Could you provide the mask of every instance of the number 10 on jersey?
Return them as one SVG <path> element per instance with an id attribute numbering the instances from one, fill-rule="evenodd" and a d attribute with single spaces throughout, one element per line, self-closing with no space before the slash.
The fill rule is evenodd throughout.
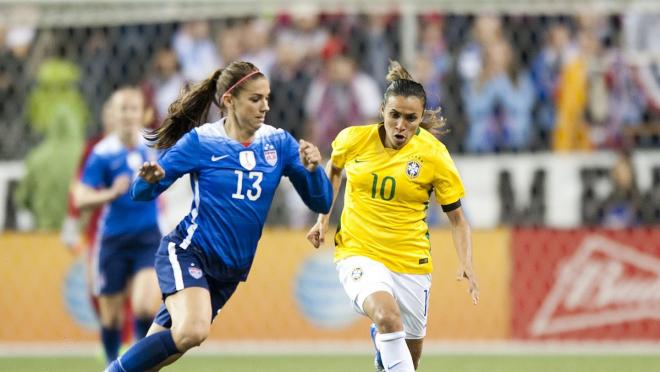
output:
<path id="1" fill-rule="evenodd" d="M 237 199 L 245 199 L 246 194 L 249 200 L 253 201 L 257 200 L 260 196 L 262 191 L 260 184 L 263 178 L 263 172 L 249 172 L 247 176 L 248 179 L 253 180 L 251 187 L 247 189 L 247 191 L 243 194 L 243 184 L 244 172 L 239 170 L 235 170 L 234 172 L 237 176 L 237 187 L 236 192 L 232 194 L 232 198 Z"/>
<path id="2" fill-rule="evenodd" d="M 382 181 L 379 187 L 379 178 L 376 173 L 372 173 L 373 178 L 371 194 L 371 197 L 375 199 L 378 195 L 377 191 L 379 190 L 379 194 L 381 199 L 387 201 L 391 200 L 395 195 L 396 185 L 396 181 L 393 177 L 389 176 L 383 177 Z M 389 192 L 386 190 L 389 189 Z"/>

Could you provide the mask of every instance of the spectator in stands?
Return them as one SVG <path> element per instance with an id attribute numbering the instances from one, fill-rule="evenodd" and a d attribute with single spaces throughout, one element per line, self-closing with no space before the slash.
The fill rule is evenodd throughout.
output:
<path id="1" fill-rule="evenodd" d="M 365 72 L 376 81 L 380 82 L 382 77 L 387 73 L 388 61 L 395 57 L 395 45 L 398 40 L 398 35 L 396 32 L 396 27 L 395 16 L 383 11 L 376 11 L 366 15 L 360 15 L 350 31 L 350 35 L 346 35 L 351 41 L 349 47 L 351 55 L 358 56 L 357 62 L 361 70 Z M 384 82 L 378 84 L 382 91 L 387 87 Z"/>
<path id="2" fill-rule="evenodd" d="M 281 22 L 284 24 L 278 33 L 277 38 L 281 38 L 283 42 L 289 43 L 294 47 L 304 52 L 303 61 L 303 65 L 309 74 L 317 74 L 321 67 L 322 51 L 329 37 L 328 31 L 319 23 L 319 11 L 316 6 L 308 3 L 297 3 L 291 8 L 290 13 L 281 16 Z"/>
<path id="3" fill-rule="evenodd" d="M 640 194 L 637 186 L 635 170 L 632 162 L 631 155 L 628 151 L 621 151 L 615 164 L 610 171 L 610 177 L 613 188 L 610 194 L 603 204 L 601 215 L 601 225 L 608 228 L 628 228 L 640 224 L 641 206 Z"/>
<path id="4" fill-rule="evenodd" d="M 534 100 L 534 92 L 532 83 L 528 73 L 520 68 L 513 58 L 509 43 L 503 39 L 498 39 L 486 44 L 483 50 L 481 66 L 479 74 L 476 78 L 466 81 L 462 89 L 463 103 L 468 119 L 468 132 L 465 142 L 465 148 L 470 152 L 517 151 L 528 150 L 531 127 L 531 111 Z"/>
<path id="5" fill-rule="evenodd" d="M 422 18 L 421 28 L 420 43 L 418 49 L 418 56 L 415 67 L 415 75 L 425 88 L 427 93 L 427 107 L 441 107 L 444 99 L 446 96 L 443 91 L 446 76 L 449 72 L 452 61 L 445 45 L 443 30 L 444 25 L 443 20 L 440 16 Z"/>
<path id="6" fill-rule="evenodd" d="M 34 145 L 33 141 L 28 141 L 28 127 L 25 122 L 25 104 L 32 78 L 32 71 L 29 71 L 30 63 L 30 54 L 36 30 L 30 27 L 18 27 L 5 29 L 0 25 L 0 133 L 3 133 L 0 142 L 0 158 L 19 159 L 24 157 L 30 145 Z"/>
<path id="7" fill-rule="evenodd" d="M 243 55 L 239 59 L 253 63 L 261 71 L 268 77 L 270 77 L 270 72 L 276 60 L 276 54 L 271 44 L 272 34 L 272 28 L 270 22 L 262 19 L 253 19 L 243 26 L 243 44 L 244 50 Z"/>
<path id="8" fill-rule="evenodd" d="M 308 96 L 306 97 L 305 108 L 310 136 L 319 147 L 323 154 L 329 154 L 331 149 L 331 141 L 340 131 L 348 125 L 365 122 L 377 118 L 380 101 L 380 96 L 377 83 L 370 76 L 357 70 L 354 60 L 344 52 L 344 45 L 342 41 L 336 41 L 327 44 L 324 53 L 324 67 L 322 72 L 312 81 Z"/>
<path id="9" fill-rule="evenodd" d="M 228 26 L 218 31 L 216 35 L 216 41 L 221 65 L 224 65 L 239 58 L 243 52 L 243 40 L 246 36 L 243 31 L 242 27 L 238 25 L 231 26 Z"/>
<path id="10" fill-rule="evenodd" d="M 431 283 L 432 263 L 426 218 L 426 211 L 432 189 L 449 218 L 459 261 L 458 278 L 469 280 L 469 293 L 474 304 L 478 303 L 479 290 L 472 266 L 472 251 L 469 226 L 463 214 L 461 202 L 464 192 L 461 179 L 446 148 L 431 132 L 439 130 L 445 121 L 434 112 L 426 109 L 426 96 L 423 86 L 413 80 L 409 73 L 398 62 L 392 62 L 387 78 L 390 84 L 385 92 L 381 107 L 382 123 L 352 126 L 342 130 L 332 143 L 332 156 L 326 167 L 336 199 L 343 173 L 346 168 L 347 182 L 344 212 L 341 217 L 341 227 L 335 235 L 335 260 L 340 280 L 355 310 L 373 321 L 371 334 L 376 350 L 375 364 L 377 371 L 400 372 L 413 372 L 418 366 L 426 330 L 428 296 Z M 322 213 L 306 237 L 317 248 L 324 243 L 330 215 Z"/>
<path id="11" fill-rule="evenodd" d="M 494 15 L 480 15 L 475 18 L 470 34 L 470 38 L 462 48 L 458 57 L 458 71 L 463 81 L 472 81 L 476 79 L 481 75 L 483 66 L 485 59 L 483 55 L 487 45 L 497 42 L 503 39 L 503 35 L 501 21 L 499 17 Z"/>
<path id="12" fill-rule="evenodd" d="M 115 92 L 111 98 L 114 131 L 95 145 L 85 164 L 80 181 L 76 184 L 73 193 L 76 209 L 87 209 L 103 206 L 104 212 L 99 222 L 100 234 L 95 248 L 94 287 L 98 299 L 101 328 L 101 338 L 108 363 L 117 358 L 121 341 L 121 329 L 123 321 L 125 299 L 130 296 L 132 312 L 135 316 L 135 335 L 139 339 L 145 336 L 150 326 L 157 307 L 158 297 L 156 274 L 154 268 L 154 257 L 161 235 L 158 225 L 156 202 L 138 203 L 131 200 L 128 190 L 130 182 L 143 162 L 153 160 L 155 155 L 142 140 L 140 135 L 146 116 L 146 106 L 141 91 L 136 88 L 124 88 Z"/>
<path id="13" fill-rule="evenodd" d="M 192 82 L 197 82 L 203 79 L 211 73 L 220 62 L 218 52 L 216 46 L 210 38 L 210 26 L 208 21 L 199 20 L 183 23 L 174 37 L 173 42 L 173 46 L 181 66 L 183 75 L 186 80 Z"/>
<path id="14" fill-rule="evenodd" d="M 142 372 L 160 368 L 173 362 L 188 350 L 201 344 L 209 334 L 211 323 L 242 281 L 247 279 L 275 189 L 283 176 L 288 176 L 308 206 L 316 212 L 325 213 L 331 208 L 332 187 L 319 164 L 322 158 L 317 147 L 302 140 L 299 144 L 286 132 L 263 123 L 267 111 L 270 92 L 268 80 L 253 64 L 246 62 L 232 62 L 229 66 L 215 71 L 212 75 L 175 101 L 164 124 L 150 137 L 157 148 L 166 150 L 158 161 L 144 162 L 131 190 L 134 200 L 153 200 L 183 174 L 190 173 L 195 196 L 191 211 L 170 234 L 163 239 L 156 257 L 156 265 L 164 302 L 150 330 L 150 335 L 136 344 L 107 368 L 108 372 Z M 218 104 L 225 115 L 220 121 L 205 124 L 209 108 L 213 103 Z"/>
<path id="15" fill-rule="evenodd" d="M 185 87 L 187 83 L 180 70 L 177 57 L 173 50 L 168 48 L 164 48 L 156 52 L 152 62 L 153 68 L 147 79 L 143 82 L 141 87 L 150 106 L 154 106 L 154 122 L 147 126 L 151 128 L 158 128 L 167 115 L 169 106 L 178 96 Z"/>
<path id="16" fill-rule="evenodd" d="M 552 22 L 545 33 L 543 46 L 532 62 L 530 73 L 536 92 L 536 102 L 533 119 L 537 130 L 534 140 L 535 148 L 545 149 L 549 148 L 551 135 L 555 123 L 557 86 L 559 82 L 559 76 L 564 64 L 572 59 L 577 52 L 575 43 L 572 38 L 569 26 L 565 20 L 560 19 Z"/>

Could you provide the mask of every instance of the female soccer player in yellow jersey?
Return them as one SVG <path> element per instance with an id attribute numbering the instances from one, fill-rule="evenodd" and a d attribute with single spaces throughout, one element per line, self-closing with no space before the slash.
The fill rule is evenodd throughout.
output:
<path id="1" fill-rule="evenodd" d="M 464 194 L 462 182 L 455 166 L 446 148 L 430 131 L 437 131 L 445 122 L 435 111 L 425 110 L 426 96 L 423 86 L 413 80 L 408 72 L 397 62 L 391 62 L 387 78 L 389 85 L 385 92 L 381 111 L 384 121 L 377 124 L 348 127 L 341 131 L 333 142 L 331 159 L 326 167 L 336 195 L 340 185 L 342 170 L 346 170 L 347 181 L 343 210 L 335 238 L 335 260 L 340 280 L 356 311 L 373 319 L 372 336 L 376 350 L 376 370 L 392 372 L 411 371 L 417 368 L 425 335 L 432 266 L 428 228 L 425 219 L 431 192 L 435 192 L 436 199 L 450 219 L 453 241 L 460 263 L 458 277 L 469 280 L 469 292 L 475 305 L 478 301 L 479 289 L 473 270 L 470 228 L 462 212 L 460 199 Z M 307 239 L 317 248 L 323 243 L 330 213 L 320 215 L 317 222 L 307 235 Z"/>

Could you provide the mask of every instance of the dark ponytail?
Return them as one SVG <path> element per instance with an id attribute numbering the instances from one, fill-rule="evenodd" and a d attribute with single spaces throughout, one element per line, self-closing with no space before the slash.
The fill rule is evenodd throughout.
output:
<path id="1" fill-rule="evenodd" d="M 161 126 L 150 133 L 146 134 L 145 138 L 154 144 L 154 147 L 158 149 L 166 149 L 171 147 L 186 133 L 192 129 L 205 123 L 212 103 L 217 104 L 216 96 L 217 80 L 222 73 L 222 69 L 217 69 L 210 77 L 195 85 L 187 92 L 182 95 L 168 107 L 168 115 Z"/>
<path id="2" fill-rule="evenodd" d="M 145 135 L 146 139 L 153 143 L 156 149 L 166 149 L 171 147 L 188 131 L 207 122 L 207 117 L 212 103 L 216 105 L 224 114 L 226 110 L 218 100 L 225 92 L 234 96 L 239 95 L 245 83 L 236 84 L 249 74 L 254 74 L 245 80 L 250 80 L 260 77 L 264 77 L 251 62 L 234 61 L 225 68 L 216 70 L 209 78 L 195 85 L 171 104 L 168 110 L 168 114 L 161 127 Z M 228 92 L 229 88 L 233 88 Z"/>
<path id="3" fill-rule="evenodd" d="M 384 104 L 390 96 L 401 96 L 406 97 L 411 96 L 418 97 L 422 102 L 423 109 L 426 105 L 426 94 L 422 85 L 414 80 L 409 72 L 397 61 L 390 61 L 388 72 L 386 78 L 389 84 L 384 94 Z M 442 128 L 446 125 L 445 118 L 440 115 L 441 108 L 433 109 L 424 109 L 422 121 L 420 126 L 435 135 L 439 135 L 445 132 Z"/>

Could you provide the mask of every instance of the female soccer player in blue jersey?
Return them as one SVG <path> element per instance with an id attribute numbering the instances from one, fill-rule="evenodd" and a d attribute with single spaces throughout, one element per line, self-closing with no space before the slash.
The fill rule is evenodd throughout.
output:
<path id="1" fill-rule="evenodd" d="M 109 362 L 115 360 L 121 343 L 120 331 L 123 324 L 125 297 L 130 294 L 131 305 L 135 320 L 135 336 L 139 339 L 145 336 L 153 320 L 158 302 L 157 282 L 153 259 L 162 235 L 158 227 L 156 205 L 153 201 L 145 203 L 133 201 L 128 192 L 131 178 L 137 174 L 143 162 L 155 159 L 154 151 L 145 145 L 140 133 L 145 117 L 144 99 L 140 91 L 133 88 L 123 88 L 114 93 L 108 102 L 114 129 L 95 146 L 85 164 L 80 181 L 74 188 L 73 197 L 76 207 L 85 209 L 103 206 L 99 222 L 98 236 L 93 252 L 93 277 L 95 293 L 98 297 L 102 344 Z"/>
<path id="2" fill-rule="evenodd" d="M 332 187 L 320 164 L 321 156 L 316 146 L 304 141 L 296 142 L 289 133 L 262 123 L 268 110 L 269 82 L 255 66 L 247 62 L 233 62 L 224 69 L 219 70 L 172 104 L 168 118 L 153 136 L 156 147 L 167 150 L 157 162 L 148 162 L 143 165 L 131 191 L 135 200 L 151 200 L 185 173 L 190 173 L 194 199 L 190 211 L 173 232 L 164 238 L 156 256 L 156 267 L 164 303 L 154 322 L 149 335 L 130 349 L 109 367 L 108 371 L 137 371 L 156 370 L 172 362 L 189 349 L 202 343 L 208 335 L 212 320 L 231 296 L 240 282 L 246 280 L 275 190 L 282 176 L 288 176 L 309 208 L 320 213 L 328 213 L 332 200 Z M 219 105 L 225 117 L 217 122 L 203 124 L 212 102 Z"/>
<path id="3" fill-rule="evenodd" d="M 474 303 L 478 301 L 479 291 L 472 265 L 472 251 L 469 226 L 463 215 L 460 200 L 464 194 L 463 186 L 457 170 L 446 148 L 429 130 L 437 130 L 444 122 L 433 110 L 425 110 L 426 94 L 422 85 L 412 80 L 410 75 L 398 62 L 392 62 L 387 78 L 389 85 L 385 93 L 381 111 L 383 122 L 370 125 L 348 127 L 340 132 L 332 143 L 333 151 L 326 168 L 335 190 L 340 187 L 342 170 L 346 169 L 347 183 L 341 220 L 335 236 L 335 260 L 340 280 L 356 311 L 369 317 L 375 324 L 372 328 L 372 337 L 377 350 L 376 371 L 399 372 L 412 372 L 417 368 L 426 331 L 429 295 L 433 265 L 426 221 L 426 213 L 431 192 L 447 214 L 451 225 L 454 244 L 460 262 L 459 277 L 469 280 L 469 292 Z M 321 215 L 307 237 L 316 248 L 323 242 L 328 226 L 329 214 Z"/>

